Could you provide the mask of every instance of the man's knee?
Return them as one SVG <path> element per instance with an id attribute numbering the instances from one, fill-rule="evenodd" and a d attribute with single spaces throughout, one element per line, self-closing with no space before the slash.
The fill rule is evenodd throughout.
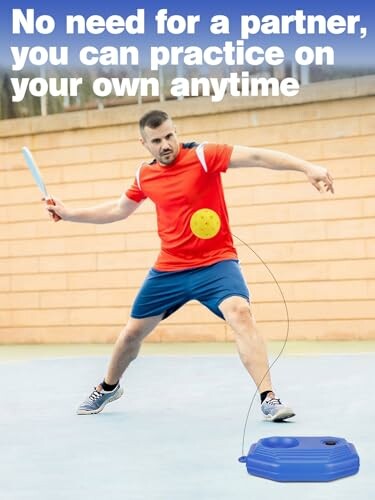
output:
<path id="1" fill-rule="evenodd" d="M 146 334 L 141 322 L 132 322 L 130 321 L 125 327 L 121 333 L 121 336 L 124 342 L 128 344 L 135 345 L 141 343 Z"/>
<path id="2" fill-rule="evenodd" d="M 135 328 L 128 328 L 126 327 L 123 332 L 122 336 L 123 338 L 127 343 L 134 344 L 141 342 L 143 338 L 143 334 L 142 330 Z"/>
<path id="3" fill-rule="evenodd" d="M 144 338 L 155 328 L 161 319 L 161 315 L 156 317 L 144 318 L 134 318 L 130 317 L 125 327 L 122 332 L 122 338 L 128 343 L 137 344 L 141 343 Z"/>
<path id="4" fill-rule="evenodd" d="M 250 305 L 245 299 L 238 297 L 232 297 L 234 298 L 227 299 L 221 304 L 220 308 L 226 320 L 231 324 L 242 324 L 252 322 L 254 321 L 251 310 Z"/>

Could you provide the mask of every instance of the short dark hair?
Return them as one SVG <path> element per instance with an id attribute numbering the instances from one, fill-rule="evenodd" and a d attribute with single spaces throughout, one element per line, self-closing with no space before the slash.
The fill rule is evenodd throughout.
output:
<path id="1" fill-rule="evenodd" d="M 157 128 L 163 123 L 170 118 L 168 114 L 163 111 L 157 110 L 153 110 L 148 112 L 142 116 L 139 122 L 139 125 L 141 132 L 147 127 L 153 129 Z"/>

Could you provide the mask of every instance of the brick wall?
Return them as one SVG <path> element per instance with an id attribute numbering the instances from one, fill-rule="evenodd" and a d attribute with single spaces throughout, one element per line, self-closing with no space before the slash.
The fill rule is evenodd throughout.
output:
<path id="1" fill-rule="evenodd" d="M 327 166 L 335 179 L 336 195 L 320 195 L 299 173 L 270 171 L 262 169 L 234 169 L 223 175 L 233 233 L 250 244 L 268 264 L 278 279 L 287 299 L 291 321 L 290 337 L 296 339 L 375 339 L 375 77 L 363 78 L 315 84 L 305 87 L 296 98 L 229 98 L 218 105 L 201 98 L 163 103 L 162 108 L 174 116 L 181 140 L 204 140 L 265 147 L 284 151 Z M 148 156 L 138 141 L 137 118 L 155 104 L 5 121 L 0 122 L 0 343 L 71 342 L 112 342 L 127 318 L 132 301 L 148 267 L 152 265 L 159 247 L 152 204 L 147 201 L 129 220 L 102 226 L 50 222 L 20 154 L 22 145 L 31 147 L 51 193 L 73 206 L 92 205 L 119 196 L 132 180 L 138 163 Z M 260 329 L 268 339 L 283 339 L 285 334 L 285 311 L 277 288 L 265 268 L 243 244 L 239 243 L 238 248 L 244 271 L 252 291 L 255 312 Z M 148 339 L 152 341 L 223 341 L 233 338 L 226 325 L 197 303 L 191 303 L 161 324 Z"/>

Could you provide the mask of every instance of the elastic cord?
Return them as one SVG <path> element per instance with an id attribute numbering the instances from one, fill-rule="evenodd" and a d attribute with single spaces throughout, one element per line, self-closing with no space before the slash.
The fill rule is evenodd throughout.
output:
<path id="1" fill-rule="evenodd" d="M 232 233 L 232 235 L 254 253 L 254 254 L 259 260 L 266 268 L 276 284 L 282 297 L 285 309 L 287 323 L 286 334 L 283 345 L 279 353 L 268 369 L 265 373 L 258 385 L 251 400 L 244 424 L 242 440 L 242 457 L 244 454 L 245 440 L 248 421 L 251 409 L 258 392 L 259 388 L 263 381 L 282 354 L 284 350 L 288 340 L 289 334 L 289 330 L 290 322 L 288 309 L 286 301 L 282 290 L 278 282 L 273 273 L 268 266 L 260 256 L 245 242 L 240 238 Z"/>

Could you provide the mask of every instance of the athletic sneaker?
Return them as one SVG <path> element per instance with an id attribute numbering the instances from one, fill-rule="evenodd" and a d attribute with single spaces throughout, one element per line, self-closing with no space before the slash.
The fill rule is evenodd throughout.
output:
<path id="1" fill-rule="evenodd" d="M 118 384 L 114 390 L 110 391 L 104 391 L 100 385 L 96 387 L 87 399 L 78 407 L 77 412 L 78 415 L 91 414 L 95 414 L 101 412 L 107 404 L 116 400 L 120 398 L 124 392 L 122 387 Z"/>
<path id="2" fill-rule="evenodd" d="M 270 397 L 265 399 L 261 405 L 261 409 L 266 419 L 270 421 L 279 422 L 292 417 L 295 415 L 294 411 L 290 408 L 281 403 L 280 399 L 274 397 Z"/>

